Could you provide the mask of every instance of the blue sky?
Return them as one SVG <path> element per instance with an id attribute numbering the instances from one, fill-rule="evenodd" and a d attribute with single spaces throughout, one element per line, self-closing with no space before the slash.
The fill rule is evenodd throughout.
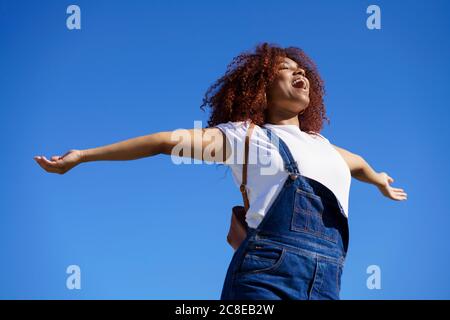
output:
<path id="1" fill-rule="evenodd" d="M 33 161 L 33 155 L 61 155 L 70 149 L 90 148 L 160 131 L 193 127 L 195 119 L 206 123 L 209 114 L 199 109 L 204 92 L 213 81 L 222 75 L 233 57 L 263 41 L 302 48 L 315 60 L 326 83 L 326 105 L 331 123 L 321 132 L 333 143 L 361 155 L 378 171 L 385 171 L 395 179 L 394 186 L 403 187 L 408 194 L 408 201 L 396 202 L 383 197 L 376 188 L 352 179 L 349 208 L 350 246 L 342 280 L 341 299 L 450 299 L 450 261 L 447 235 L 450 221 L 447 199 L 449 192 L 448 109 L 450 5 L 448 1 L 156 1 L 0 1 L 0 139 L 2 147 L 0 197 L 0 298 L 51 299 L 218 299 L 232 251 L 226 240 L 231 208 L 242 201 L 229 170 L 222 166 L 204 164 L 174 165 L 166 155 L 130 161 L 85 163 L 64 175 L 47 174 Z M 67 290 L 66 285 L 66 267 L 74 264 L 81 267 L 81 290 Z M 372 3 L 381 7 L 381 30 L 369 30 L 366 26 L 366 9 Z M 81 30 L 67 30 L 66 9 L 71 3 L 81 7 Z M 381 269 L 381 290 L 368 290 L 366 268 L 377 264 Z"/>

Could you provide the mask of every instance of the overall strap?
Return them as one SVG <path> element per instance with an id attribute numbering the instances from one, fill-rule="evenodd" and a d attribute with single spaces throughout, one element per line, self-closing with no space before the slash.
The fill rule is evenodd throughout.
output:
<path id="1" fill-rule="evenodd" d="M 270 141 L 274 140 L 273 142 L 275 146 L 278 150 L 283 160 L 285 169 L 289 174 L 290 180 L 298 180 L 302 188 L 310 192 L 314 192 L 312 188 L 306 180 L 304 176 L 302 176 L 298 167 L 298 163 L 294 159 L 291 153 L 289 148 L 286 144 L 281 138 L 277 136 L 275 132 L 266 127 L 265 128 L 267 131 L 267 135 Z"/>
<path id="2" fill-rule="evenodd" d="M 240 186 L 240 190 L 242 194 L 244 205 L 244 206 L 246 213 L 249 207 L 249 203 L 247 191 L 246 187 L 247 181 L 247 167 L 249 155 L 249 150 L 250 138 L 254 128 L 254 124 L 255 123 L 251 122 L 247 131 L 245 141 L 244 158 L 242 176 L 242 181 Z"/>
<path id="3" fill-rule="evenodd" d="M 267 131 L 267 135 L 270 141 L 271 140 L 273 135 L 274 143 L 275 146 L 278 150 L 284 162 L 284 166 L 287 171 L 291 174 L 300 175 L 300 171 L 299 171 L 297 162 L 294 159 L 289 149 L 283 140 L 277 136 L 275 132 L 271 132 L 273 131 L 266 127 L 265 127 Z"/>

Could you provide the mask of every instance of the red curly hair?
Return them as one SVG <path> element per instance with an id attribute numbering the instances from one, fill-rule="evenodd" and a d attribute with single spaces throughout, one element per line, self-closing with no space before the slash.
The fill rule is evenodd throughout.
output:
<path id="1" fill-rule="evenodd" d="M 265 42 L 256 46 L 254 52 L 244 52 L 234 58 L 228 66 L 225 74 L 209 87 L 203 99 L 203 104 L 199 107 L 204 111 L 204 106 L 209 106 L 212 110 L 208 123 L 209 128 L 221 123 L 250 120 L 260 126 L 266 123 L 266 109 L 267 105 L 266 90 L 270 88 L 277 75 L 279 59 L 287 57 L 291 59 L 304 69 L 310 84 L 310 102 L 305 111 L 298 116 L 301 131 L 320 133 L 323 126 L 323 120 L 330 121 L 327 117 L 323 99 L 325 93 L 324 84 L 313 61 L 306 55 L 302 49 L 295 47 L 282 48 L 277 45 Z"/>

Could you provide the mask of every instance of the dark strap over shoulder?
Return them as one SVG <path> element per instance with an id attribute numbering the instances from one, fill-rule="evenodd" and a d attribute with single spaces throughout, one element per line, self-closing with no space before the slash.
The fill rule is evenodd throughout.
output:
<path id="1" fill-rule="evenodd" d="M 251 135 L 255 126 L 253 122 L 251 122 L 247 131 L 245 141 L 244 155 L 244 159 L 242 175 L 242 181 L 240 186 L 240 190 L 242 194 L 244 205 L 244 206 L 246 213 L 249 207 L 249 203 L 247 191 L 246 187 L 247 181 L 247 167 L 249 155 L 249 148 Z"/>

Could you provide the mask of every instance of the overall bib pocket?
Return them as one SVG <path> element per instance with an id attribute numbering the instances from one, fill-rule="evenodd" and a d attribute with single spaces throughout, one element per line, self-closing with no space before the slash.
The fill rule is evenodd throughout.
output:
<path id="1" fill-rule="evenodd" d="M 322 198 L 316 194 L 307 192 L 307 191 L 300 189 L 296 189 L 294 199 L 294 207 L 291 224 L 291 230 L 293 231 L 307 233 L 312 235 L 332 242 L 337 244 L 339 233 L 337 227 L 337 219 L 332 215 L 336 215 L 336 211 L 333 210 L 334 206 L 328 205 L 327 200 Z"/>

